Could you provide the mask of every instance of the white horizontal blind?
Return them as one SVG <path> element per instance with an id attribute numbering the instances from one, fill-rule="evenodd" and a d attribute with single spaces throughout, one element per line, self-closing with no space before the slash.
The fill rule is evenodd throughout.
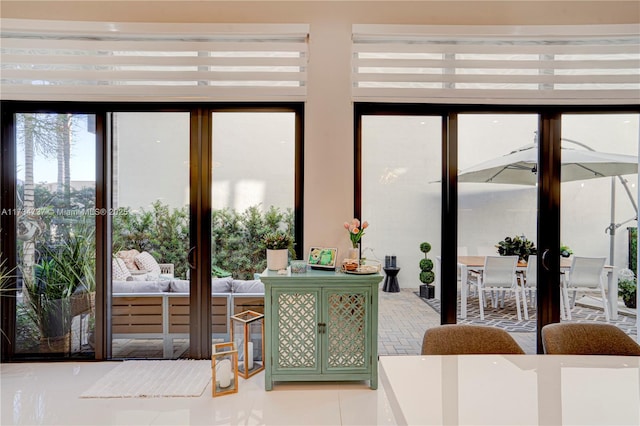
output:
<path id="1" fill-rule="evenodd" d="M 236 24 L 163 24 L 43 21 L 4 19 L 0 21 L 0 71 L 2 99 L 21 100 L 142 101 L 167 101 L 304 100 L 306 96 L 306 77 L 308 53 L 308 25 L 302 24 Z"/>
<path id="2" fill-rule="evenodd" d="M 491 104 L 636 104 L 640 102 L 640 25 L 494 27 L 490 26 L 413 26 L 391 25 L 353 25 L 352 60 L 353 99 L 357 101 L 377 101 Z"/>

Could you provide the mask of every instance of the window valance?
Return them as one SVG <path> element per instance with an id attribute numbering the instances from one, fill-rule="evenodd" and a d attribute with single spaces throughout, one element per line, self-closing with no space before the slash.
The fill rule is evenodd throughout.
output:
<path id="1" fill-rule="evenodd" d="M 172 24 L 81 22 L 2 19 L 1 24 L 1 67 L 2 99 L 25 100 L 138 101 L 165 101 L 304 100 L 306 93 L 306 76 L 308 52 L 308 24 Z"/>

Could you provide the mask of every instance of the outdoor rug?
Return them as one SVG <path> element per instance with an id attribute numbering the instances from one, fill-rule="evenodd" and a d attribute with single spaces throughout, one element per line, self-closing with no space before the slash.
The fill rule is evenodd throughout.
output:
<path id="1" fill-rule="evenodd" d="M 528 302 L 529 320 L 524 320 L 524 314 L 522 321 L 518 321 L 515 301 L 514 297 L 506 298 L 504 307 L 493 308 L 490 301 L 487 302 L 487 306 L 484 310 L 485 316 L 485 320 L 481 322 L 478 298 L 470 295 L 467 300 L 467 319 L 461 319 L 458 310 L 457 324 L 463 324 L 486 325 L 504 329 L 509 332 L 536 332 L 537 320 L 535 311 Z M 571 322 L 606 322 L 605 316 L 603 310 L 599 309 L 594 309 L 577 305 L 571 311 L 572 318 Z M 615 325 L 620 328 L 628 334 L 636 335 L 635 318 L 618 314 L 618 320 L 611 320 L 610 323 Z M 440 313 L 440 300 L 435 298 L 431 299 L 419 298 L 437 312 Z M 460 307 L 460 298 L 456 306 Z M 419 297 L 419 292 L 413 292 Z"/>
<path id="2" fill-rule="evenodd" d="M 197 397 L 202 395 L 211 378 L 211 362 L 207 360 L 164 360 L 160 361 L 142 360 L 125 361 L 101 378 L 85 392 L 81 394 L 80 398 L 140 398 L 163 397 Z"/>

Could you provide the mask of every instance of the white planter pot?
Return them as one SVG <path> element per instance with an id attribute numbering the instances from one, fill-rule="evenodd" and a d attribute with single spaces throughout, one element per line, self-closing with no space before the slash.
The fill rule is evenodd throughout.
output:
<path id="1" fill-rule="evenodd" d="M 270 270 L 277 270 L 286 269 L 288 265 L 288 250 L 286 249 L 273 250 L 267 249 L 267 268 Z"/>

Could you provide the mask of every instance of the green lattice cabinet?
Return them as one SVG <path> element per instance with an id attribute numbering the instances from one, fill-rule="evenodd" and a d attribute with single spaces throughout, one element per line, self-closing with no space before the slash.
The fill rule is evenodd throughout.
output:
<path id="1" fill-rule="evenodd" d="M 377 344 L 378 286 L 383 277 L 378 273 L 369 275 L 352 275 L 331 271 L 311 271 L 299 274 L 278 275 L 276 271 L 266 271 L 260 276 L 265 285 L 265 389 L 271 390 L 274 382 L 295 381 L 353 381 L 368 380 L 372 389 L 377 389 Z"/>

